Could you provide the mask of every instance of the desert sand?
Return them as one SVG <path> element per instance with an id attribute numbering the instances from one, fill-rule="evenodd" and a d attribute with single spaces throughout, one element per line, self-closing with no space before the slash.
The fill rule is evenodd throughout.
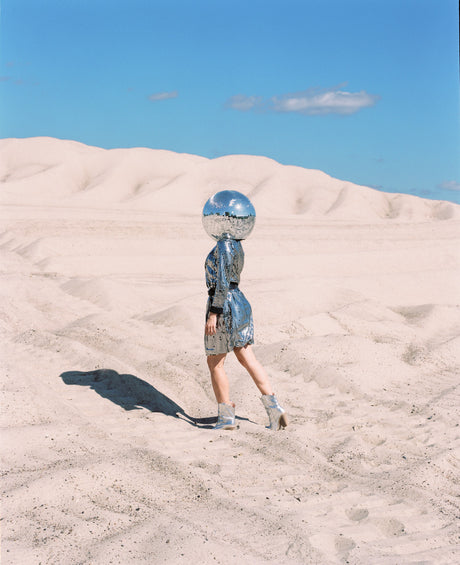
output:
<path id="1" fill-rule="evenodd" d="M 387 194 L 332 178 L 323 172 L 282 165 L 266 158 L 240 155 L 212 159 L 151 149 L 102 149 L 50 138 L 0 140 L 1 224 L 2 432 L 2 564 L 267 564 L 443 565 L 460 562 L 459 517 L 459 341 L 459 268 L 460 206 L 405 195 Z M 244 245 L 247 260 L 240 285 L 253 307 L 257 356 L 269 372 L 275 391 L 290 416 L 290 427 L 279 433 L 264 429 L 268 421 L 255 386 L 231 354 L 226 362 L 240 428 L 234 431 L 213 431 L 216 409 L 203 350 L 205 292 L 203 263 L 213 243 L 201 227 L 201 210 L 206 199 L 216 191 L 231 188 L 249 195 L 257 211 L 256 228 Z"/>

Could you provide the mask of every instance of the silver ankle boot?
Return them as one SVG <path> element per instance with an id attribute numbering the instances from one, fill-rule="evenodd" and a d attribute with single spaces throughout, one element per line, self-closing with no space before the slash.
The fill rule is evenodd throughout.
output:
<path id="1" fill-rule="evenodd" d="M 268 428 L 272 430 L 279 430 L 286 427 L 288 424 L 288 420 L 284 410 L 279 404 L 277 399 L 274 394 L 272 395 L 262 395 L 261 400 L 267 412 L 269 419 L 269 424 Z"/>
<path id="2" fill-rule="evenodd" d="M 235 429 L 235 405 L 231 405 L 224 403 L 218 403 L 218 417 L 217 422 L 213 429 L 217 430 L 219 429 L 230 430 Z"/>

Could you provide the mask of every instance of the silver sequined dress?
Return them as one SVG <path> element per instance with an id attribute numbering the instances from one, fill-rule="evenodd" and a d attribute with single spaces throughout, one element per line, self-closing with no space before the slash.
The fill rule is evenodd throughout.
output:
<path id="1" fill-rule="evenodd" d="M 206 319 L 210 311 L 218 312 L 217 329 L 217 334 L 204 337 L 206 355 L 213 355 L 230 352 L 235 347 L 240 347 L 254 343 L 254 332 L 251 306 L 239 288 L 240 276 L 244 263 L 244 254 L 241 242 L 233 239 L 224 239 L 219 241 L 209 254 L 205 263 L 206 283 L 209 295 L 206 311 Z"/>

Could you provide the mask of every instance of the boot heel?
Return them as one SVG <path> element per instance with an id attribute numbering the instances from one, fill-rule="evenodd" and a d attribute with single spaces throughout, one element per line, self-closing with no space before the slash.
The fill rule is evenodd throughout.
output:
<path id="1" fill-rule="evenodd" d="M 236 425 L 234 424 L 228 424 L 226 425 L 221 426 L 223 427 L 215 428 L 215 429 L 232 430 L 236 429 Z"/>
<path id="2" fill-rule="evenodd" d="M 279 425 L 278 430 L 286 428 L 288 424 L 288 420 L 287 415 L 283 413 L 280 417 L 279 421 Z"/>

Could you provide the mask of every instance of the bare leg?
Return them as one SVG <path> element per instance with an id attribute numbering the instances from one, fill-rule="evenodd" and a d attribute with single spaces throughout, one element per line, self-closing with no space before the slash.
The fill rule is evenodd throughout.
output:
<path id="1" fill-rule="evenodd" d="M 222 403 L 231 404 L 229 396 L 229 385 L 226 373 L 224 369 L 224 365 L 226 354 L 223 354 L 207 356 L 207 363 L 210 371 L 213 390 L 218 403 Z"/>
<path id="2" fill-rule="evenodd" d="M 271 395 L 273 394 L 267 373 L 255 356 L 251 346 L 249 345 L 242 347 L 234 348 L 234 352 L 238 360 L 249 373 L 262 395 Z"/>

